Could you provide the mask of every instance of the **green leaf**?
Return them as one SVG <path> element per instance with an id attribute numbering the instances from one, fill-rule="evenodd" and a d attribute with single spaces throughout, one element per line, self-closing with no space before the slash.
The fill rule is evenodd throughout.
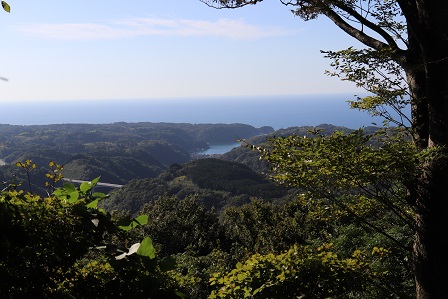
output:
<path id="1" fill-rule="evenodd" d="M 89 191 L 89 189 L 90 191 L 92 187 L 90 183 L 88 182 L 83 182 L 80 186 L 79 188 L 81 192 L 85 192 L 84 193 Z"/>
<path id="2" fill-rule="evenodd" d="M 77 201 L 79 197 L 79 192 L 75 190 L 75 191 L 70 193 L 69 196 L 68 202 L 71 203 L 73 203 Z"/>
<path id="3" fill-rule="evenodd" d="M 100 176 L 96 178 L 91 181 L 90 183 L 92 187 L 97 185 L 98 182 L 100 178 Z"/>
<path id="4" fill-rule="evenodd" d="M 53 196 L 54 194 L 57 198 L 58 197 L 66 195 L 66 191 L 62 188 L 60 188 L 56 189 L 53 193 Z"/>
<path id="5" fill-rule="evenodd" d="M 155 249 L 152 243 L 152 242 L 151 238 L 147 237 L 141 242 L 139 249 L 138 247 L 137 253 L 138 255 L 148 257 L 151 259 L 155 258 Z"/>
<path id="6" fill-rule="evenodd" d="M 138 224 L 143 225 L 144 225 L 148 223 L 148 215 L 141 215 L 134 219 L 134 222 L 135 220 Z"/>
<path id="7" fill-rule="evenodd" d="M 127 231 L 140 225 L 144 225 L 148 223 L 148 216 L 146 215 L 141 215 L 136 218 L 132 219 L 129 223 L 125 222 L 126 223 L 121 223 L 124 225 L 120 225 L 119 228 L 124 230 Z"/>
<path id="8" fill-rule="evenodd" d="M 118 226 L 119 228 L 125 231 L 128 231 L 133 228 L 132 223 L 130 225 L 126 225 Z"/>
<path id="9" fill-rule="evenodd" d="M 99 199 L 103 199 L 103 198 L 107 197 L 107 195 L 101 192 L 96 192 L 92 194 L 92 196 Z"/>
<path id="10" fill-rule="evenodd" d="M 10 7 L 5 1 L 1 1 L 2 6 L 3 8 L 6 12 L 10 13 Z"/>
<path id="11" fill-rule="evenodd" d="M 185 299 L 183 298 L 187 298 L 188 297 L 184 294 L 178 291 L 175 291 L 175 295 L 179 297 L 180 298 Z"/>
<path id="12" fill-rule="evenodd" d="M 100 200 L 98 197 L 97 199 L 93 201 L 86 205 L 87 208 L 97 208 L 99 200 Z"/>
<path id="13" fill-rule="evenodd" d="M 64 188 L 67 192 L 68 193 L 74 192 L 76 189 L 74 185 L 70 183 L 67 183 L 63 185 L 63 190 Z"/>

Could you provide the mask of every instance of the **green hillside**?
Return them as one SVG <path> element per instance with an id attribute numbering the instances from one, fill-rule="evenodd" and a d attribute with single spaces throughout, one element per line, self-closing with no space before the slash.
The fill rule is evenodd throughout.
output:
<path id="1" fill-rule="evenodd" d="M 249 202 L 251 197 L 271 199 L 284 197 L 288 194 L 287 190 L 268 181 L 261 175 L 241 163 L 226 161 L 218 159 L 200 159 L 182 165 L 174 164 L 157 178 L 133 180 L 125 186 L 112 192 L 110 199 L 104 201 L 104 207 L 110 210 L 127 210 L 134 214 L 141 209 L 145 204 L 153 201 L 161 196 L 176 196 L 181 199 L 191 195 L 197 195 L 199 199 L 205 206 L 220 209 L 227 205 L 240 205 Z"/>

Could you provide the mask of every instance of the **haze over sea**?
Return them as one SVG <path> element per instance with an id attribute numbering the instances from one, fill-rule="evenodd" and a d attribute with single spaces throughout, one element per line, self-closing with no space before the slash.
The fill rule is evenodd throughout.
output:
<path id="1" fill-rule="evenodd" d="M 374 122 L 381 126 L 381 119 L 372 117 L 365 112 L 350 109 L 346 101 L 355 98 L 352 94 L 338 94 L 334 95 L 307 95 L 283 96 L 231 97 L 162 99 L 69 101 L 1 103 L 1 114 L 0 123 L 4 124 L 23 125 L 72 123 L 91 123 L 95 124 L 121 122 L 163 122 L 186 123 L 242 123 L 252 125 L 256 127 L 271 126 L 275 129 L 285 128 L 295 126 L 313 126 L 325 123 L 343 126 L 350 128 L 358 128 L 364 126 L 370 126 Z"/>

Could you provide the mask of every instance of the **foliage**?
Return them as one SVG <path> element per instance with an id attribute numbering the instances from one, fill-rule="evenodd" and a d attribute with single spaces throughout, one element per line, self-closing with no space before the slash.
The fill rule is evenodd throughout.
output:
<path id="1" fill-rule="evenodd" d="M 210 209 L 214 207 L 217 211 L 228 205 L 241 205 L 250 201 L 250 197 L 267 198 L 271 199 L 291 196 L 286 188 L 280 187 L 267 180 L 261 175 L 240 163 L 225 161 L 217 159 L 202 159 L 181 165 L 174 164 L 157 178 L 151 179 L 134 180 L 122 188 L 111 193 L 111 198 L 103 202 L 103 207 L 108 210 L 128 210 L 133 214 L 138 212 L 146 203 L 150 204 L 162 196 L 176 196 L 179 200 L 191 196 L 197 196 L 200 202 Z"/>
<path id="2" fill-rule="evenodd" d="M 408 108 L 411 101 L 407 83 L 403 78 L 403 71 L 397 62 L 392 59 L 394 52 L 388 49 L 375 50 L 369 49 L 356 50 L 351 47 L 345 50 L 336 51 L 322 51 L 326 57 L 334 61 L 330 64 L 334 68 L 333 72 L 326 71 L 328 75 L 338 77 L 344 80 L 355 82 L 357 86 L 363 88 L 369 92 L 369 96 L 362 97 L 358 97 L 356 101 L 349 101 L 351 108 L 367 111 L 374 116 L 380 116 L 386 121 L 398 126 L 409 127 L 412 123 L 406 108 Z"/>
<path id="3" fill-rule="evenodd" d="M 176 268 L 168 272 L 168 273 L 176 282 L 180 290 L 190 298 L 200 299 L 203 298 L 207 298 L 211 292 L 216 287 L 209 284 L 209 280 L 214 273 L 228 271 L 234 266 L 234 257 L 227 252 L 219 249 L 214 249 L 213 251 L 206 255 L 199 256 L 189 251 L 174 255 L 175 260 L 176 258 Z"/>
<path id="4" fill-rule="evenodd" d="M 318 136 L 311 138 L 293 136 L 271 140 L 272 149 L 255 147 L 272 166 L 272 178 L 278 182 L 306 190 L 310 196 L 316 199 L 320 199 L 323 207 L 334 205 L 341 211 L 364 221 L 368 225 L 369 215 L 363 214 L 363 209 L 371 210 L 368 206 L 377 206 L 374 210 L 379 211 L 389 210 L 394 214 L 394 220 L 398 223 L 412 227 L 413 215 L 413 204 L 407 200 L 407 194 L 406 185 L 414 179 L 423 160 L 436 153 L 432 152 L 421 152 L 410 142 L 406 131 L 391 129 L 386 129 L 372 135 L 365 135 L 361 129 L 348 134 L 337 132 L 329 136 Z"/>
<path id="5" fill-rule="evenodd" d="M 369 268 L 367 259 L 371 258 L 376 259 L 387 253 L 385 249 L 375 247 L 371 255 L 361 251 L 355 251 L 350 257 L 341 258 L 331 250 L 332 244 L 325 244 L 314 250 L 306 246 L 294 246 L 286 252 L 279 254 L 269 254 L 265 255 L 255 254 L 243 263 L 238 263 L 235 268 L 227 274 L 217 273 L 210 280 L 211 284 L 220 286 L 219 290 L 212 292 L 209 298 L 314 298 L 334 298 L 349 293 L 361 293 L 366 292 L 365 278 L 370 277 L 378 277 L 383 273 L 372 272 Z"/>
<path id="6" fill-rule="evenodd" d="M 367 278 L 363 283 L 365 292 L 355 291 L 357 295 L 353 295 L 354 289 L 350 288 L 349 280 L 346 281 L 347 289 L 341 292 L 341 297 L 348 296 L 355 298 L 409 298 L 414 287 L 412 275 L 412 268 L 409 263 L 411 256 L 409 249 L 412 242 L 413 232 L 408 226 L 396 226 L 396 216 L 374 205 L 366 205 L 361 201 L 350 206 L 361 217 L 366 218 L 355 219 L 347 211 L 336 206 L 332 206 L 321 199 L 308 198 L 304 193 L 298 199 L 275 206 L 267 203 L 256 202 L 237 208 L 228 208 L 223 211 L 222 222 L 232 245 L 231 250 L 232 258 L 241 262 L 252 254 L 281 256 L 282 251 L 295 244 L 300 247 L 317 248 L 324 242 L 334 244 L 331 251 L 338 256 L 348 258 L 354 252 L 370 252 L 377 248 L 387 248 L 387 254 L 380 259 L 367 259 L 365 266 L 369 268 L 370 273 L 382 273 L 381 278 L 374 275 Z M 285 290 L 282 298 L 289 298 L 294 295 L 294 291 L 281 281 L 276 281 L 277 288 Z M 246 275 L 252 277 L 258 277 L 257 269 L 246 269 Z M 304 279 L 308 279 L 320 277 L 315 273 L 308 273 Z M 258 283 L 270 283 L 269 278 L 263 277 Z M 221 276 L 231 276 L 230 271 L 221 271 Z M 367 218 L 372 226 L 367 226 L 361 221 Z M 270 292 L 265 298 L 276 298 Z M 383 231 L 377 231 L 371 227 L 380 227 Z M 221 285 L 225 288 L 225 281 Z M 236 297 L 236 293 L 231 293 Z M 227 287 L 231 288 L 232 284 Z"/>
<path id="7" fill-rule="evenodd" d="M 149 235 L 159 248 L 159 255 L 164 256 L 189 251 L 198 255 L 206 255 L 211 252 L 214 248 L 218 248 L 223 239 L 222 234 L 222 230 L 218 223 L 218 219 L 215 212 L 207 210 L 199 201 L 196 197 L 191 196 L 183 199 L 178 199 L 174 197 L 162 197 L 150 204 L 148 204 L 142 209 L 142 213 L 149 216 L 149 222 L 144 228 L 145 234 Z"/>
<path id="8" fill-rule="evenodd" d="M 63 281 L 74 263 L 85 254 L 89 248 L 101 242 L 103 233 L 110 229 L 103 215 L 96 215 L 92 204 L 94 197 L 86 198 L 85 193 L 74 189 L 71 199 L 76 197 L 73 193 L 78 192 L 77 200 L 71 202 L 56 196 L 45 198 L 21 191 L 9 190 L 3 190 L 0 199 L 2 218 L 1 234 L 2 238 L 1 263 L 2 281 L 1 289 L 3 294 L 8 294 L 12 297 L 22 296 L 39 297 L 43 294 L 51 294 L 57 287 L 58 282 Z M 94 219 L 101 219 L 101 225 L 95 225 Z"/>
<path id="9" fill-rule="evenodd" d="M 96 178 L 92 181 L 83 183 L 78 187 L 68 184 L 56 189 L 51 196 L 43 198 L 32 193 L 14 190 L 15 185 L 10 185 L 2 191 L 0 198 L 0 274 L 2 278 L 0 285 L 0 293 L 7 298 L 54 298 L 87 297 L 91 298 L 124 297 L 134 294 L 148 297 L 179 298 L 174 289 L 167 289 L 168 278 L 164 273 L 172 267 L 172 262 L 159 259 L 156 255 L 155 249 L 150 238 L 123 233 L 135 227 L 136 222 L 144 226 L 148 216 L 142 215 L 123 225 L 123 230 L 118 227 L 104 210 L 98 208 L 99 201 L 107 197 L 104 193 L 92 191 L 100 178 Z M 61 179 L 59 172 L 61 166 L 51 162 L 48 178 L 54 183 Z M 30 160 L 17 166 L 31 169 L 35 168 Z M 132 242 L 128 249 L 120 244 Z M 135 242 L 136 238 L 143 241 Z"/>
<path id="10" fill-rule="evenodd" d="M 286 207 L 278 208 L 267 202 L 253 199 L 251 202 L 240 207 L 229 207 L 223 210 L 221 217 L 221 224 L 225 229 L 226 236 L 233 247 L 235 258 L 244 258 L 247 256 L 238 256 L 238 252 L 247 254 L 258 253 L 265 254 L 282 250 L 289 248 L 291 244 L 304 243 L 302 234 L 303 226 L 297 226 L 295 215 L 286 215 L 282 212 L 289 210 L 290 204 Z M 288 230 L 292 234 L 287 234 Z"/>

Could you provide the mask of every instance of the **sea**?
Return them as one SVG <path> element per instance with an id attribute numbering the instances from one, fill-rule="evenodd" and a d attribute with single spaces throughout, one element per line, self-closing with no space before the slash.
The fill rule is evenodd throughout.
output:
<path id="1" fill-rule="evenodd" d="M 245 123 L 256 127 L 269 126 L 278 129 L 296 126 L 316 126 L 322 124 L 332 124 L 355 129 L 356 128 L 374 125 L 381 125 L 382 119 L 371 117 L 368 113 L 350 109 L 347 100 L 352 100 L 356 98 L 353 94 L 325 94 L 321 95 L 298 95 L 264 96 L 192 98 L 140 99 L 63 101 L 46 101 L 12 102 L 0 103 L 0 124 L 23 125 L 86 123 L 99 124 L 121 122 L 148 122 L 199 123 Z"/>

